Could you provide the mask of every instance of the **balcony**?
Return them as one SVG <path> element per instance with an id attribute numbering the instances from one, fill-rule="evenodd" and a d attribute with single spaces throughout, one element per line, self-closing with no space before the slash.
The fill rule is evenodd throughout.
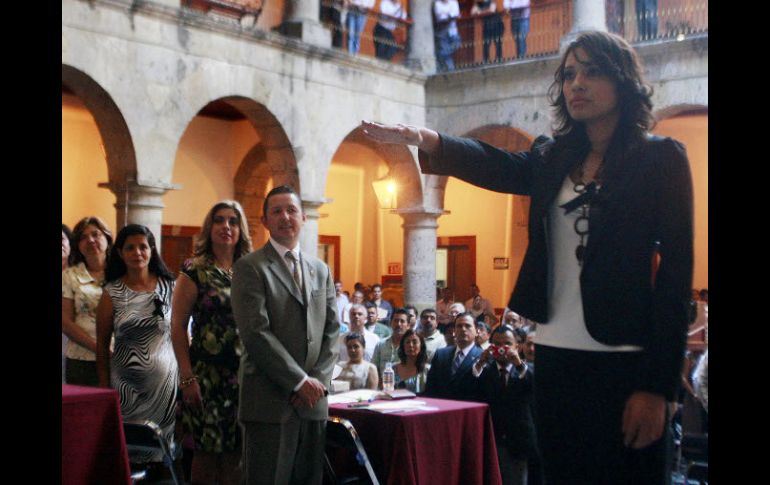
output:
<path id="1" fill-rule="evenodd" d="M 506 63 L 558 54 L 561 40 L 573 26 L 573 0 L 536 0 L 532 2 L 525 52 L 518 56 L 517 42 L 512 34 L 510 13 L 506 12 L 470 16 L 470 2 L 467 11 L 462 11 L 457 23 L 461 42 L 453 57 L 457 69 L 475 68 L 489 64 Z M 607 29 L 622 36 L 632 44 L 662 40 L 679 40 L 708 33 L 708 0 L 657 0 L 657 8 L 645 11 L 634 8 L 637 3 L 625 0 L 607 0 L 605 4 Z M 409 51 L 409 37 L 413 22 L 409 17 L 401 18 L 385 15 L 375 10 L 361 11 L 365 19 L 359 42 L 359 50 L 354 55 L 377 59 L 395 64 L 405 64 Z M 281 15 L 276 6 L 262 0 L 181 0 L 182 7 L 203 13 L 223 21 L 240 24 L 241 29 L 276 31 Z M 344 10 L 341 14 L 332 0 L 320 0 L 320 20 L 332 33 L 332 48 L 346 52 L 350 51 L 348 30 Z M 503 25 L 502 36 L 497 40 L 484 38 L 483 23 L 493 15 L 499 16 Z M 383 30 L 377 27 L 378 23 L 392 27 L 391 34 L 379 35 Z M 269 13 L 270 21 L 260 23 L 260 17 L 265 12 Z M 488 56 L 483 55 L 485 50 L 489 51 Z"/>

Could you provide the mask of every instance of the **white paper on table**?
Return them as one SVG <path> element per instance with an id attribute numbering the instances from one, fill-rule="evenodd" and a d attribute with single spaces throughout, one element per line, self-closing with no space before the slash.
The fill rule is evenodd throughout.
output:
<path id="1" fill-rule="evenodd" d="M 327 397 L 328 404 L 343 404 L 361 402 L 376 399 L 380 392 L 380 391 L 368 389 L 359 389 L 331 395 Z"/>
<path id="2" fill-rule="evenodd" d="M 384 413 L 403 412 L 420 410 L 427 405 L 425 401 L 410 399 L 404 399 L 406 400 L 401 400 L 378 402 L 371 404 L 367 409 Z"/>

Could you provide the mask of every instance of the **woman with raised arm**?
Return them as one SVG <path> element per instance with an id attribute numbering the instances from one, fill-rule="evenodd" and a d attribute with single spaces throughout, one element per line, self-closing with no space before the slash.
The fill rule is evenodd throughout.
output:
<path id="1" fill-rule="evenodd" d="M 192 259 L 185 262 L 176 281 L 172 304 L 172 340 L 180 372 L 180 381 L 184 402 L 182 422 L 186 430 L 192 433 L 195 445 L 191 473 L 192 482 L 196 484 L 237 484 L 240 480 L 238 465 L 241 449 L 241 439 L 237 416 L 239 397 L 238 375 L 242 346 L 232 312 L 230 297 L 233 263 L 252 250 L 248 226 L 243 209 L 236 200 L 224 200 L 214 205 L 205 216 L 201 231 L 196 240 Z M 188 339 L 187 327 L 192 316 L 192 340 Z"/>
<path id="2" fill-rule="evenodd" d="M 489 190 L 530 196 L 528 246 L 515 288 L 506 307 L 538 323 L 535 398 L 539 439 L 548 483 L 663 483 L 667 477 L 667 401 L 674 401 L 684 352 L 693 262 L 692 180 L 684 146 L 673 139 L 652 136 L 651 89 L 644 79 L 636 53 L 623 38 L 604 32 L 583 32 L 566 47 L 549 92 L 556 119 L 554 137 L 538 136 L 529 151 L 510 153 L 476 140 L 454 137 L 425 128 L 364 122 L 363 131 L 376 141 L 419 146 L 419 163 L 423 173 L 452 175 Z"/>

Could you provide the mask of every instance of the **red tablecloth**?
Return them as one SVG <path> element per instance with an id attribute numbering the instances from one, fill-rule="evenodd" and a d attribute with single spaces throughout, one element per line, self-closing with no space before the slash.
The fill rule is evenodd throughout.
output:
<path id="1" fill-rule="evenodd" d="M 62 384 L 62 483 L 68 485 L 108 484 L 113 485 L 130 484 L 130 469 L 123 431 L 118 394 L 112 389 L 77 386 Z"/>
<path id="2" fill-rule="evenodd" d="M 447 485 L 462 484 L 497 485 L 501 483 L 493 429 L 488 405 L 481 403 L 433 399 L 419 397 L 427 406 L 438 407 L 433 411 L 412 411 L 405 413 L 384 414 L 364 409 L 352 409 L 343 404 L 330 405 L 329 414 L 341 417 L 352 422 L 359 434 L 377 475 L 384 484 L 438 484 Z"/>

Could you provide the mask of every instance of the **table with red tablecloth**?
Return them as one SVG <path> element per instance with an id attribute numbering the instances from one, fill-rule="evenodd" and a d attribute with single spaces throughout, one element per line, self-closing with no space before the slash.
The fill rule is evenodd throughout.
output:
<path id="1" fill-rule="evenodd" d="M 121 417 L 118 393 L 113 389 L 78 386 L 62 384 L 62 483 L 68 485 L 108 484 L 113 485 L 130 484 L 130 470 Z"/>
<path id="2" fill-rule="evenodd" d="M 363 408 L 349 408 L 347 404 L 334 404 L 329 406 L 329 414 L 347 419 L 354 425 L 378 477 L 385 484 L 402 484 L 406 485 L 439 483 L 443 485 L 463 484 L 496 485 L 501 483 L 494 434 L 488 405 L 482 403 L 446 400 L 417 397 L 429 407 L 439 408 L 435 410 L 419 410 L 385 414 Z"/>

